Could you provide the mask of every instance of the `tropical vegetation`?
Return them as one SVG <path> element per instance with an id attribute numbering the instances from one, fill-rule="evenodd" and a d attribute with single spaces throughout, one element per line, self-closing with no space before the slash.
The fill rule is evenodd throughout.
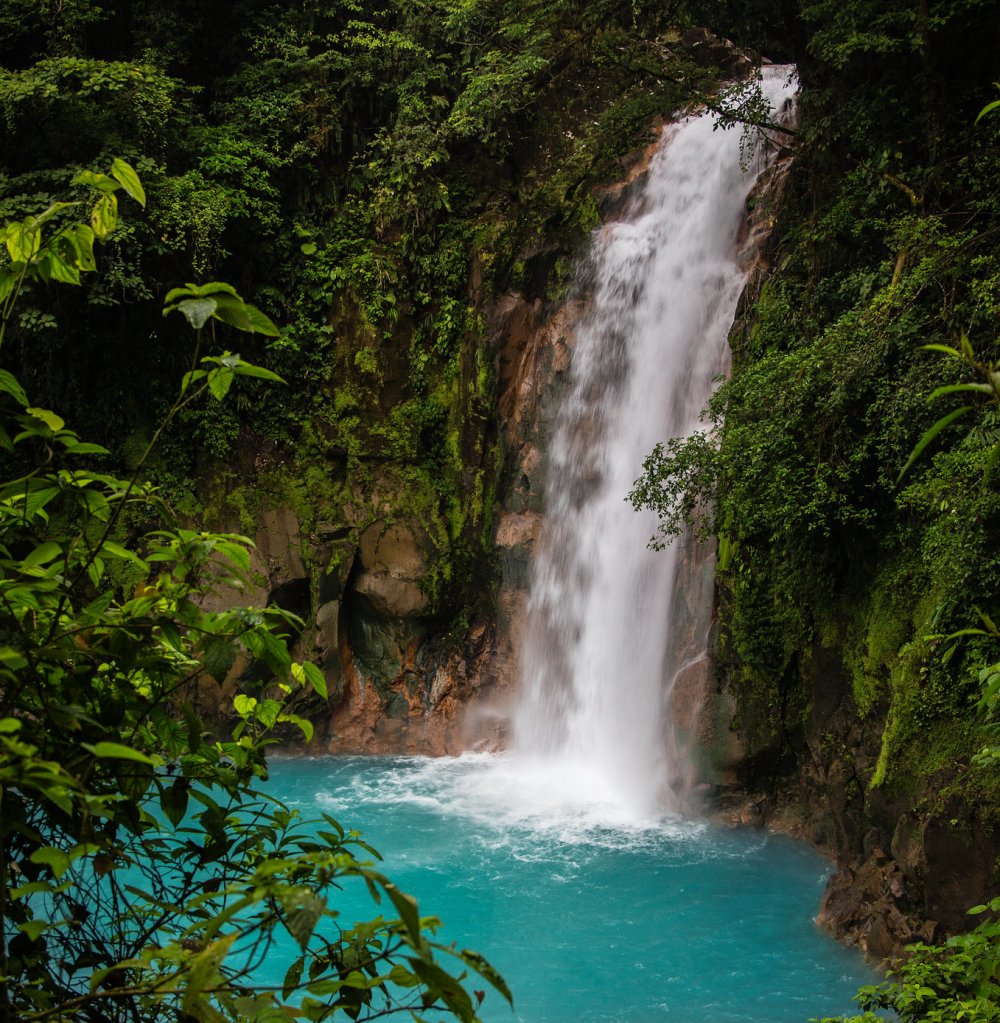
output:
<path id="1" fill-rule="evenodd" d="M 692 519 L 719 541 L 720 659 L 756 787 L 781 787 L 806 755 L 811 715 L 832 657 L 843 670 L 855 723 L 850 800 L 939 810 L 955 801 L 996 822 L 998 503 L 995 471 L 1000 117 L 976 117 L 994 99 L 1000 24 L 984 0 L 672 0 L 528 0 L 135 1 L 7 0 L 0 8 L 1 425 L 0 558 L 1 1013 L 5 1019 L 192 1017 L 307 1018 L 443 1006 L 465 1019 L 478 1008 L 426 933 L 433 925 L 377 871 L 359 837 L 328 820 L 319 837 L 255 787 L 275 738 L 305 732 L 327 681 L 319 666 L 287 652 L 302 623 L 281 606 L 234 610 L 249 573 L 247 540 L 219 523 L 252 524 L 265 491 L 294 503 L 305 527 L 344 522 L 361 494 L 378 493 L 389 514 L 418 517 L 434 541 L 429 612 L 443 635 L 489 605 L 496 577 L 492 528 L 509 461 L 497 423 L 490 303 L 510 290 L 549 309 L 565 294 L 572 259 L 601 216 L 592 189 L 648 140 L 651 119 L 707 98 L 728 124 L 755 117 L 718 93 L 720 73 L 683 44 L 683 29 L 701 25 L 798 70 L 803 89 L 786 190 L 762 215 L 774 224 L 765 273 L 754 278 L 734 340 L 734 375 L 717 392 L 704 433 L 653 451 L 634 499 L 660 509 L 668 535 Z M 967 1008 L 928 1006 L 994 939 L 989 925 L 946 955 L 919 949 L 898 987 L 863 997 L 906 1018 L 966 1018 Z M 394 916 L 337 931 L 335 886 L 349 875 L 387 897 Z M 253 966 L 284 930 L 292 958 L 281 992 L 253 988 Z M 199 680 L 230 676 L 234 664 L 247 667 L 227 719 L 198 706 Z M 504 987 L 481 958 L 459 950 L 454 965 Z M 818 756 L 845 756 L 841 738 L 829 733 Z"/>

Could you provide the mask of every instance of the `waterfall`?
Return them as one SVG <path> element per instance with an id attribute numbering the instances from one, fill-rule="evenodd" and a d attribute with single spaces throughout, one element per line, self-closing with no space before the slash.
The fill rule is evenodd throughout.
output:
<path id="1" fill-rule="evenodd" d="M 578 287 L 588 295 L 586 316 L 577 324 L 569 384 L 556 419 L 548 457 L 545 525 L 536 553 L 521 660 L 522 687 L 513 722 L 515 755 L 576 798 L 612 805 L 635 817 L 684 809 L 691 772 L 669 708 L 672 683 L 692 653 L 690 637 L 699 633 L 702 653 L 707 629 L 679 611 L 698 604 L 706 622 L 711 598 L 711 560 L 703 558 L 700 570 L 682 540 L 661 553 L 646 549 L 657 523 L 650 513 L 636 513 L 624 500 L 655 443 L 696 430 L 716 379 L 727 367 L 727 337 L 746 276 L 735 253 L 747 198 L 767 160 L 758 154 L 749 170 L 741 167 L 740 130 L 715 130 L 711 114 L 686 118 L 665 131 L 640 190 L 621 219 L 595 230 L 588 257 L 578 273 Z M 761 87 L 774 110 L 791 105 L 790 68 L 765 68 Z"/>

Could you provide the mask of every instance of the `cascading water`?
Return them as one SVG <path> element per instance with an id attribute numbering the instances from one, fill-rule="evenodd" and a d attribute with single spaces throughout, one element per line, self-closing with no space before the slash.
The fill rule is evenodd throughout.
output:
<path id="1" fill-rule="evenodd" d="M 741 168 L 740 131 L 717 131 L 711 114 L 691 117 L 667 130 L 649 166 L 644 185 L 623 218 L 596 231 L 583 275 L 589 312 L 578 326 L 568 391 L 559 412 L 548 457 L 546 525 L 537 551 L 522 658 L 522 692 L 514 721 L 515 751 L 573 801 L 603 804 L 634 818 L 683 808 L 690 776 L 668 712 L 670 688 L 684 656 L 677 639 L 678 574 L 683 544 L 657 554 L 646 549 L 657 523 L 650 513 L 636 513 L 624 501 L 647 455 L 658 441 L 694 431 L 717 376 L 727 367 L 727 337 L 746 276 L 736 259 L 736 240 L 748 196 L 767 161 L 760 153 L 749 170 Z M 764 69 L 762 90 L 774 111 L 790 107 L 795 88 L 790 68 Z"/>

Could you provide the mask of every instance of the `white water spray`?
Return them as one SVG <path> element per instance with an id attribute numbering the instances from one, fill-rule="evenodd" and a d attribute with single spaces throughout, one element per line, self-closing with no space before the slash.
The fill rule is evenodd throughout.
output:
<path id="1" fill-rule="evenodd" d="M 514 722 L 515 753 L 521 763 L 571 804 L 602 804 L 635 819 L 684 808 L 690 774 L 667 709 L 680 658 L 691 656 L 678 641 L 678 573 L 684 554 L 679 541 L 660 554 L 646 549 L 657 523 L 651 513 L 636 513 L 624 500 L 655 443 L 696 430 L 716 377 L 727 368 L 727 337 L 746 275 L 736 261 L 736 241 L 747 198 L 766 162 L 761 156 L 748 171 L 740 168 L 740 131 L 713 131 L 713 117 L 705 113 L 668 128 L 650 164 L 644 187 L 622 220 L 597 230 L 583 274 L 592 293 L 587 319 L 577 327 L 569 387 L 556 421 L 548 462 L 546 523 L 535 562 L 522 664 L 522 691 Z M 789 68 L 765 68 L 762 88 L 774 111 L 783 110 L 794 94 Z"/>

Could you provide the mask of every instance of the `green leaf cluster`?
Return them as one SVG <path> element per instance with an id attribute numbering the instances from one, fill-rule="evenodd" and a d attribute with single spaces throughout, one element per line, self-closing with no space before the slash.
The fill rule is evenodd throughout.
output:
<path id="1" fill-rule="evenodd" d="M 974 916 L 989 915 L 969 933 L 953 937 L 942 945 L 915 944 L 907 949 L 908 956 L 898 967 L 893 978 L 880 984 L 861 987 L 856 998 L 864 1013 L 846 1018 L 841 1023 L 878 1023 L 889 1018 L 911 1023 L 991 1023 L 1000 1017 L 1000 924 L 996 919 L 1000 898 L 968 910 Z M 820 1023 L 835 1023 L 828 1019 Z"/>
<path id="2" fill-rule="evenodd" d="M 315 664 L 293 662 L 286 640 L 302 623 L 281 608 L 234 607 L 249 582 L 251 542 L 244 536 L 179 527 L 153 487 L 138 478 L 149 447 L 129 480 L 90 467 L 105 448 L 81 442 L 57 414 L 34 406 L 14 373 L 0 370 L 0 444 L 28 471 L 0 479 L 0 1020 L 9 1023 L 75 1017 L 202 1021 L 368 1019 L 395 1013 L 443 1012 L 473 1023 L 478 1009 L 461 981 L 472 970 L 509 1001 L 506 984 L 481 956 L 433 941 L 435 922 L 375 867 L 377 853 L 328 815 L 311 822 L 255 786 L 267 773 L 265 752 L 281 731 L 294 727 L 310 740 L 313 726 L 298 712 L 304 700 L 328 698 L 325 676 Z M 167 418 L 208 394 L 221 401 L 238 375 L 273 381 L 277 375 L 230 354 L 199 356 L 207 323 L 276 336 L 278 328 L 226 284 L 175 288 L 164 312 L 180 312 L 198 332 L 194 360 Z M 29 278 L 40 278 L 47 252 L 66 258 L 54 239 L 74 237 L 75 224 L 46 239 L 32 220 L 33 237 L 4 229 L 20 268 L 11 303 Z M 211 735 L 199 710 L 199 691 L 228 685 L 232 727 Z M 336 897 L 346 883 L 368 889 L 376 916 L 354 924 L 340 918 Z M 143 187 L 131 169 L 116 160 L 111 186 L 102 177 L 88 182 L 108 197 L 119 186 L 141 199 Z M 261 985 L 259 970 L 285 959 L 281 988 Z M 126 524 L 146 520 L 160 524 L 141 535 Z M 376 911 L 385 896 L 393 909 L 385 916 Z"/>

